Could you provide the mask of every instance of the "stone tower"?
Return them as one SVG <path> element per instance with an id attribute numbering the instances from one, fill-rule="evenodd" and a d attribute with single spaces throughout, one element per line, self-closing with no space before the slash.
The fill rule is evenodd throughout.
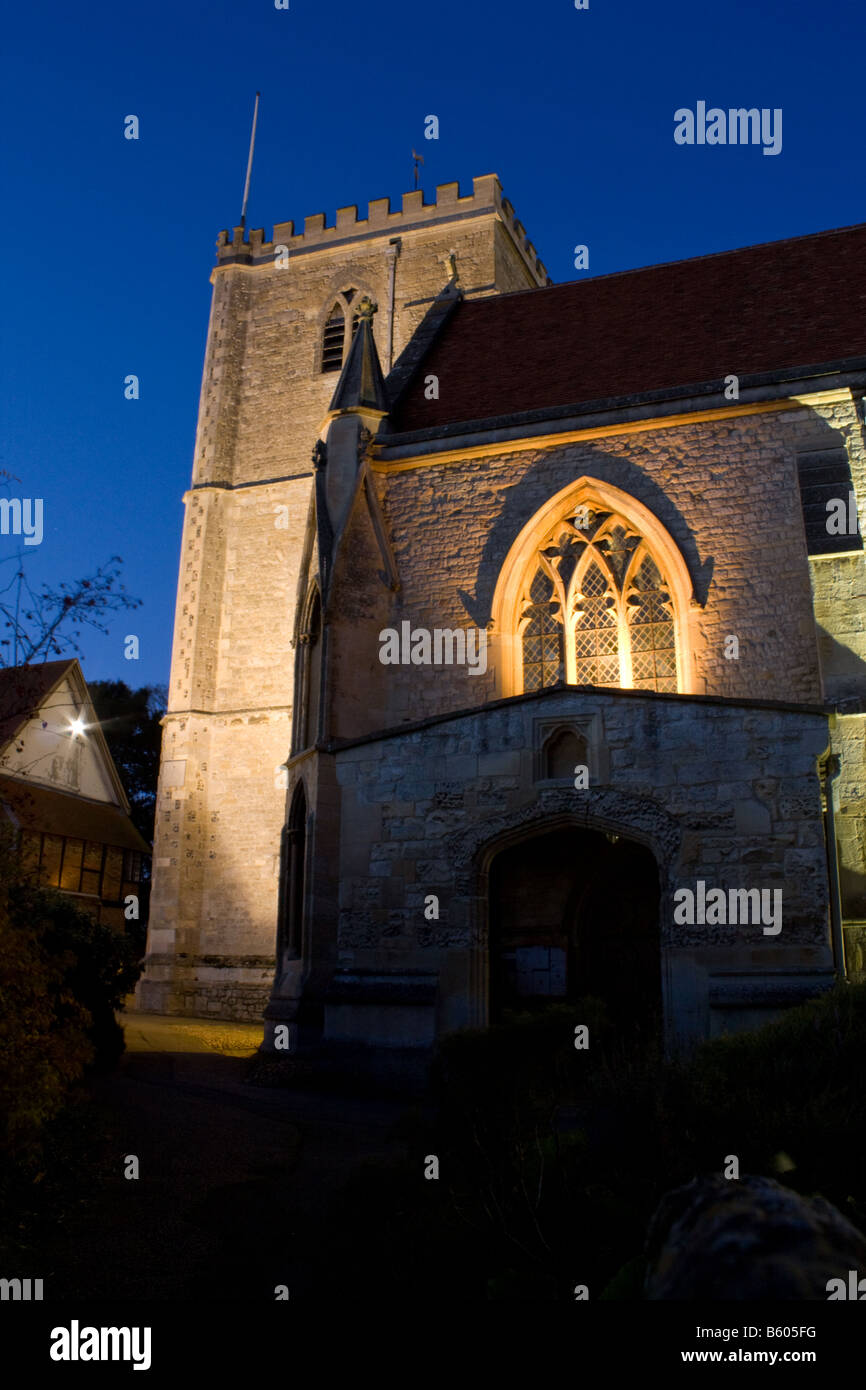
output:
<path id="1" fill-rule="evenodd" d="M 262 230 L 221 232 L 217 252 L 191 487 L 186 493 L 168 708 L 164 723 L 154 854 L 154 879 L 145 973 L 137 989 L 139 1007 L 150 1011 L 259 1018 L 273 980 L 281 833 L 284 820 L 294 678 L 293 625 L 299 567 L 313 475 L 311 455 L 351 343 L 357 307 L 366 294 L 380 305 L 373 333 L 386 376 L 403 353 L 434 299 L 456 275 L 467 298 L 544 286 L 550 281 L 494 174 L 473 179 L 473 195 L 461 197 L 457 183 L 438 186 L 435 203 L 425 204 L 422 190 L 406 193 L 397 212 L 385 198 L 370 202 L 367 219 L 358 219 L 356 206 L 338 209 L 334 226 L 326 226 L 324 213 L 308 217 L 297 235 L 291 222 L 274 225 L 273 240 L 265 243 Z"/>

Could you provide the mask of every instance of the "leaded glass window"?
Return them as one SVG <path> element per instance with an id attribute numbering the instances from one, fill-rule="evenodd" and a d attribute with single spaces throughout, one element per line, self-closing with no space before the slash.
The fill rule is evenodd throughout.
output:
<path id="1" fill-rule="evenodd" d="M 540 566 L 529 589 L 529 604 L 525 613 L 527 620 L 523 635 L 524 690 L 532 691 L 559 684 L 564 680 L 563 637 L 561 618 L 555 612 L 558 606 L 554 600 L 554 583 Z"/>
<path id="2" fill-rule="evenodd" d="M 630 626 L 633 687 L 675 692 L 677 688 L 675 632 L 669 594 L 665 591 L 658 568 L 650 556 L 645 555 L 631 583 L 628 601 L 628 621 Z"/>
<path id="3" fill-rule="evenodd" d="M 524 691 L 529 692 L 564 683 L 675 692 L 679 689 L 675 620 L 672 600 L 665 578 L 642 535 L 622 516 L 586 505 L 574 509 L 549 532 L 529 568 L 519 611 Z"/>
<path id="4" fill-rule="evenodd" d="M 576 684 L 615 686 L 620 683 L 620 672 L 618 626 L 610 584 L 597 563 L 592 563 L 585 570 L 579 592 L 576 596 L 575 631 Z"/>

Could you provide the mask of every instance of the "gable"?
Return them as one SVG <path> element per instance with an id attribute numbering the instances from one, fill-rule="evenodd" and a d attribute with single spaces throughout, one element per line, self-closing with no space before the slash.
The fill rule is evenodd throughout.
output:
<path id="1" fill-rule="evenodd" d="M 76 666 L 71 663 L 66 673 L 47 695 L 43 693 L 36 711 L 0 751 L 0 773 L 38 785 L 123 807 L 123 797 L 101 733 L 94 727 L 95 715 L 85 694 L 83 680 L 75 678 Z M 82 734 L 75 734 L 71 723 L 80 716 L 88 726 Z"/>

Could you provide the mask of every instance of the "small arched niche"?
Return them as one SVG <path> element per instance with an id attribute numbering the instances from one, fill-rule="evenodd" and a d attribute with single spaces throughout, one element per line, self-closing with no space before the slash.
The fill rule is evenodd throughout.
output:
<path id="1" fill-rule="evenodd" d="M 543 779 L 561 781 L 574 779 L 576 766 L 588 766 L 586 738 L 571 728 L 565 727 L 554 730 L 543 743 L 541 759 L 541 774 Z"/>

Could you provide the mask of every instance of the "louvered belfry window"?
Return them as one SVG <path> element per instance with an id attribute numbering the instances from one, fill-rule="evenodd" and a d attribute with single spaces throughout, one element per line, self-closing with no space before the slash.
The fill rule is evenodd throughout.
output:
<path id="1" fill-rule="evenodd" d="M 523 663 L 523 690 L 528 692 L 562 684 L 633 688 L 675 693 L 678 689 L 676 637 L 672 597 L 663 575 L 645 540 L 625 518 L 610 511 L 582 509 L 558 522 L 528 566 L 520 609 L 519 632 Z"/>
<path id="2" fill-rule="evenodd" d="M 342 367 L 345 333 L 345 319 L 342 309 L 339 305 L 335 305 L 326 323 L 323 336 L 322 367 L 322 372 L 339 371 Z"/>
<path id="3" fill-rule="evenodd" d="M 863 549 L 863 540 L 857 522 L 857 511 L 848 453 L 845 447 L 833 447 L 800 453 L 797 458 L 797 470 L 808 555 L 815 557 Z M 843 524 L 831 524 L 832 511 L 842 512 Z"/>
<path id="4" fill-rule="evenodd" d="M 321 372 L 340 372 L 358 327 L 360 319 L 357 311 L 349 316 L 349 308 L 357 293 L 356 289 L 348 288 L 339 295 L 332 308 L 323 330 Z M 347 334 L 347 320 L 350 316 L 351 328 Z"/>

